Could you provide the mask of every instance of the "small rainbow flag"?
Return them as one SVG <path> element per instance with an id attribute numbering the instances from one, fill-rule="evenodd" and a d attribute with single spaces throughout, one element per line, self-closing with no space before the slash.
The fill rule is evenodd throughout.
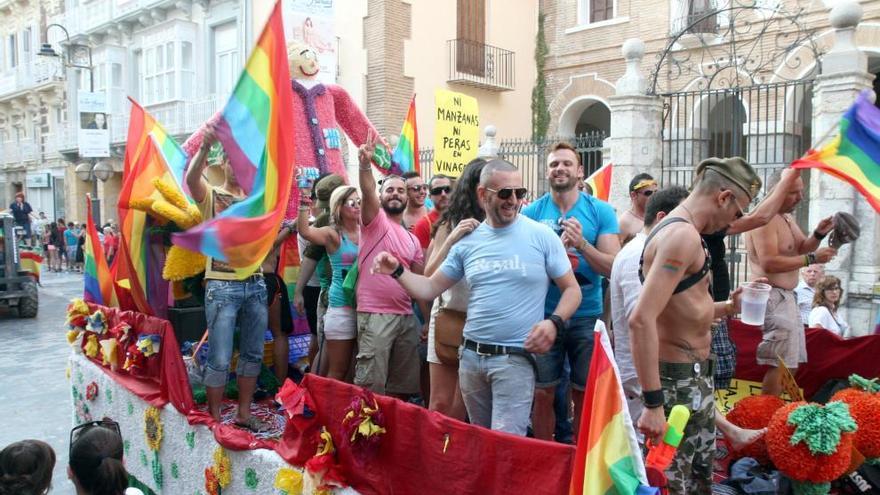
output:
<path id="1" fill-rule="evenodd" d="M 236 178 L 248 196 L 243 201 L 233 204 L 216 217 L 182 233 L 174 234 L 172 240 L 177 245 L 226 262 L 243 278 L 251 274 L 257 269 L 271 249 L 286 211 L 293 177 L 293 135 L 295 131 L 291 114 L 292 94 L 282 19 L 281 2 L 277 1 L 240 78 L 217 124 L 217 135 L 227 155 Z"/>
<path id="2" fill-rule="evenodd" d="M 84 248 L 84 301 L 111 307 L 118 307 L 113 281 L 94 222 L 92 214 L 92 203 L 90 195 L 86 194 L 87 210 L 87 227 Z"/>
<path id="3" fill-rule="evenodd" d="M 569 495 L 637 495 L 659 494 L 659 490 L 648 486 L 644 465 L 627 406 L 617 365 L 612 357 L 611 346 L 603 322 L 597 321 L 594 333 L 596 342 L 601 344 L 594 346 L 585 393 Z"/>
<path id="4" fill-rule="evenodd" d="M 41 266 L 43 259 L 40 255 L 32 251 L 20 251 L 20 266 L 21 270 L 26 271 L 34 277 L 38 284 L 40 281 Z"/>
<path id="5" fill-rule="evenodd" d="M 609 163 L 601 167 L 588 177 L 585 181 L 592 189 L 594 197 L 607 202 L 609 198 L 611 185 L 611 178 L 613 171 L 613 164 Z"/>
<path id="6" fill-rule="evenodd" d="M 398 143 L 392 154 L 391 160 L 393 173 L 400 174 L 407 172 L 414 171 L 420 174 L 420 167 L 416 116 L 415 95 L 413 95 L 399 138 Z"/>
<path id="7" fill-rule="evenodd" d="M 841 118 L 839 133 L 830 143 L 818 150 L 811 150 L 806 156 L 793 162 L 792 167 L 797 169 L 810 168 L 817 168 L 849 183 L 861 193 L 876 211 L 880 214 L 880 110 L 869 100 L 870 90 L 866 90 L 859 95 L 854 103 Z"/>

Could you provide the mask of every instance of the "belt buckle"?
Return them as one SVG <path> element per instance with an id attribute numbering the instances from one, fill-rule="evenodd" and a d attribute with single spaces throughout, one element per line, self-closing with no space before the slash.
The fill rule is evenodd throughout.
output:
<path id="1" fill-rule="evenodd" d="M 699 362 L 693 364 L 693 370 L 696 376 L 699 376 L 701 371 L 701 366 Z"/>
<path id="2" fill-rule="evenodd" d="M 480 351 L 480 349 L 481 343 L 477 342 L 476 343 L 476 347 L 475 351 L 477 354 L 478 355 L 483 357 L 487 357 L 493 355 L 490 353 L 485 353 Z"/>

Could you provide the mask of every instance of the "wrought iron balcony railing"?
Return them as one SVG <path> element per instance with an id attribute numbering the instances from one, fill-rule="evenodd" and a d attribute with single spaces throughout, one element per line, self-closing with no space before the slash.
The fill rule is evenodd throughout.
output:
<path id="1" fill-rule="evenodd" d="M 496 91 L 506 91 L 513 90 L 515 86 L 515 52 L 478 42 L 462 39 L 454 39 L 447 42 L 448 50 L 449 71 L 448 82 L 473 86 Z"/>

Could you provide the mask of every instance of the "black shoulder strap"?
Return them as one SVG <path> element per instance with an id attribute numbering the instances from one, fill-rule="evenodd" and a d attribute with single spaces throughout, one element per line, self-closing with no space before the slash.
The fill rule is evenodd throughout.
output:
<path id="1" fill-rule="evenodd" d="M 686 223 L 691 223 L 681 217 L 669 217 L 653 228 L 645 241 L 642 252 L 640 256 L 638 273 L 640 281 L 643 285 L 645 278 L 643 272 L 644 254 L 650 242 L 658 232 L 670 224 L 683 222 Z"/>
<path id="2" fill-rule="evenodd" d="M 676 294 L 685 291 L 699 282 L 708 274 L 711 268 L 711 259 L 705 239 L 700 235 L 701 243 L 705 256 L 703 265 L 700 270 L 682 279 L 675 288 L 673 293 Z M 639 277 L 641 282 L 644 283 L 643 267 L 644 257 L 644 253 L 647 248 L 649 242 L 659 230 L 670 224 L 680 222 L 691 223 L 685 219 L 680 217 L 673 217 L 666 220 L 653 229 L 646 240 L 639 263 Z"/>

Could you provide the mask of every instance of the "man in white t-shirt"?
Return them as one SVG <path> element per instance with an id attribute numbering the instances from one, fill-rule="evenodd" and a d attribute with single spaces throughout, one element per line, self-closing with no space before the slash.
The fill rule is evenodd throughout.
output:
<path id="1" fill-rule="evenodd" d="M 824 276 L 824 265 L 815 263 L 801 269 L 801 279 L 795 289 L 798 307 L 803 325 L 809 325 L 809 317 L 813 304 L 813 300 L 815 293 L 815 286 Z"/>

